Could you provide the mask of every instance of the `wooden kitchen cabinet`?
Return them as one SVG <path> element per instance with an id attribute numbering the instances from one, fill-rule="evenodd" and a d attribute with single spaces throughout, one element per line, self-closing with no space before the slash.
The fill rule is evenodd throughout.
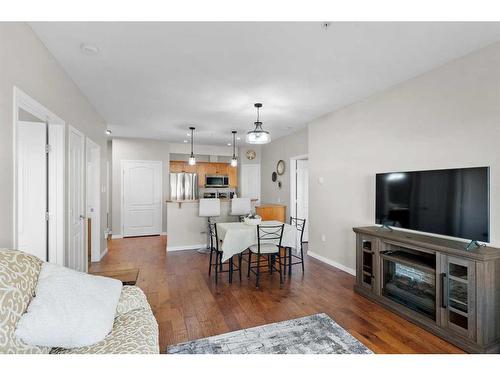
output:
<path id="1" fill-rule="evenodd" d="M 256 206 L 255 210 L 257 215 L 261 216 L 263 221 L 274 220 L 279 221 L 285 223 L 286 221 L 286 206 L 277 204 L 265 204 Z"/>
<path id="2" fill-rule="evenodd" d="M 197 162 L 195 166 L 190 166 L 188 162 L 182 161 L 170 161 L 170 172 L 175 173 L 181 172 L 196 173 L 198 174 L 198 186 L 203 189 L 205 182 L 205 175 L 225 175 L 229 176 L 229 186 L 232 188 L 237 188 L 238 184 L 238 180 L 237 178 L 238 172 L 238 167 L 231 167 L 229 163 L 203 162 Z"/>

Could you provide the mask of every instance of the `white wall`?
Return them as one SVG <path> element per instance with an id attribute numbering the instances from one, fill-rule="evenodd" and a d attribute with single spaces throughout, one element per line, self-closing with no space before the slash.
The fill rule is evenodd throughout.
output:
<path id="1" fill-rule="evenodd" d="M 113 235 L 122 235 L 121 204 L 121 160 L 149 160 L 162 161 L 162 182 L 163 186 L 162 205 L 162 231 L 167 232 L 167 220 L 166 201 L 169 196 L 169 159 L 170 151 L 168 142 L 145 139 L 119 138 L 114 138 L 112 142 L 112 177 L 113 181 L 112 198 L 112 231 Z"/>
<path id="2" fill-rule="evenodd" d="M 500 134 L 500 44 L 495 44 L 374 96 L 313 121 L 309 127 L 310 193 L 310 224 L 309 247 L 310 251 L 349 268 L 355 268 L 355 238 L 351 227 L 374 224 L 375 173 L 380 172 L 478 166 L 491 166 L 491 243 L 500 246 L 500 163 L 499 156 Z M 318 177 L 324 177 L 324 185 L 319 185 Z M 326 242 L 321 241 L 321 234 L 326 235 Z"/>
<path id="3" fill-rule="evenodd" d="M 105 122 L 36 36 L 28 25 L 24 23 L 0 23 L 0 169 L 2 173 L 2 186 L 0 194 L 0 247 L 12 247 L 14 242 L 13 231 L 13 87 L 16 86 L 64 120 L 84 133 L 101 147 L 101 180 L 105 181 L 106 140 L 104 134 Z M 104 208 L 101 213 L 101 232 L 105 229 L 106 218 Z M 106 193 L 101 193 L 101 207 L 106 207 Z M 107 245 L 102 235 L 101 242 L 102 249 Z"/>
<path id="4" fill-rule="evenodd" d="M 194 155 L 211 155 L 232 156 L 232 147 L 228 146 L 222 146 L 206 145 L 196 144 L 196 135 L 195 133 Z M 172 153 L 181 154 L 190 154 L 190 143 L 169 143 L 169 147 Z"/>
<path id="5" fill-rule="evenodd" d="M 287 136 L 280 138 L 268 144 L 262 146 L 261 175 L 261 192 L 262 202 L 267 203 L 279 203 L 287 206 L 287 218 L 290 214 L 290 158 L 296 156 L 308 154 L 308 130 L 305 128 Z M 282 182 L 282 188 L 278 189 L 277 182 L 272 182 L 272 172 L 276 171 L 277 164 L 279 160 L 285 160 L 285 174 L 278 176 L 278 180 Z"/>

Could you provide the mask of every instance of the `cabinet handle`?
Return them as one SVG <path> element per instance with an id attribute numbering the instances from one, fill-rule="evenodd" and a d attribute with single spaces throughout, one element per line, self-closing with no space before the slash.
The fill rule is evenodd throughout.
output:
<path id="1" fill-rule="evenodd" d="M 446 279 L 447 277 L 446 273 L 441 273 L 441 306 L 442 308 L 446 308 L 447 306 L 447 286 Z"/>

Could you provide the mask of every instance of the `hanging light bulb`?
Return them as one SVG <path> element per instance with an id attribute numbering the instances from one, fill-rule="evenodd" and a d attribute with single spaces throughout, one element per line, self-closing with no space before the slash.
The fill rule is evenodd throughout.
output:
<path id="1" fill-rule="evenodd" d="M 257 120 L 258 121 L 254 122 L 255 128 L 254 130 L 248 132 L 246 136 L 246 142 L 252 144 L 266 144 L 271 142 L 271 137 L 269 132 L 262 129 L 262 122 L 260 122 L 260 109 L 263 105 L 260 103 L 255 103 L 254 106 L 257 110 Z"/>
<path id="2" fill-rule="evenodd" d="M 193 152 L 194 133 L 195 128 L 194 127 L 190 127 L 191 135 L 191 153 L 189 159 L 188 164 L 192 166 L 196 164 L 196 159 Z"/>
<path id="3" fill-rule="evenodd" d="M 235 137 L 237 132 L 233 130 L 232 132 L 233 136 L 233 155 L 230 163 L 231 167 L 237 167 L 238 162 L 235 153 Z"/>

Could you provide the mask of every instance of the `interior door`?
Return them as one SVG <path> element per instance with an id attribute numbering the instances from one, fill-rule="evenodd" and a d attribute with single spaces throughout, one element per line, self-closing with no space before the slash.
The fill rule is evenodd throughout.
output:
<path id="1" fill-rule="evenodd" d="M 94 142 L 87 138 L 86 143 L 86 162 L 87 166 L 86 175 L 86 213 L 88 222 L 87 226 L 88 256 L 92 262 L 96 262 L 100 260 L 100 242 L 101 238 L 100 223 L 100 176 L 100 147 Z"/>
<path id="2" fill-rule="evenodd" d="M 309 225 L 308 210 L 308 181 L 309 177 L 308 170 L 308 160 L 297 160 L 296 169 L 296 217 L 302 219 L 306 219 L 306 224 L 304 230 L 303 242 L 308 242 L 308 229 Z"/>
<path id="3" fill-rule="evenodd" d="M 84 223 L 85 219 L 84 194 L 84 180 L 85 146 L 83 134 L 74 128 L 70 127 L 69 132 L 68 159 L 68 169 L 69 173 L 68 178 L 69 216 L 69 235 L 67 261 L 67 267 L 84 272 L 86 269 L 87 264 L 85 244 L 85 232 Z"/>
<path id="4" fill-rule="evenodd" d="M 162 218 L 162 180 L 161 161 L 123 161 L 122 164 L 122 199 L 123 237 L 135 236 L 154 235 L 161 234 Z"/>
<path id="5" fill-rule="evenodd" d="M 44 261 L 48 261 L 47 220 L 46 215 L 48 211 L 47 180 L 47 155 L 46 151 L 47 137 L 47 125 L 42 122 L 18 122 L 17 133 L 17 248 L 21 250 L 36 256 Z"/>
<path id="6" fill-rule="evenodd" d="M 260 165 L 256 164 L 245 164 L 241 166 L 241 171 L 240 196 L 243 197 L 253 199 L 257 199 L 259 204 L 260 198 Z"/>

